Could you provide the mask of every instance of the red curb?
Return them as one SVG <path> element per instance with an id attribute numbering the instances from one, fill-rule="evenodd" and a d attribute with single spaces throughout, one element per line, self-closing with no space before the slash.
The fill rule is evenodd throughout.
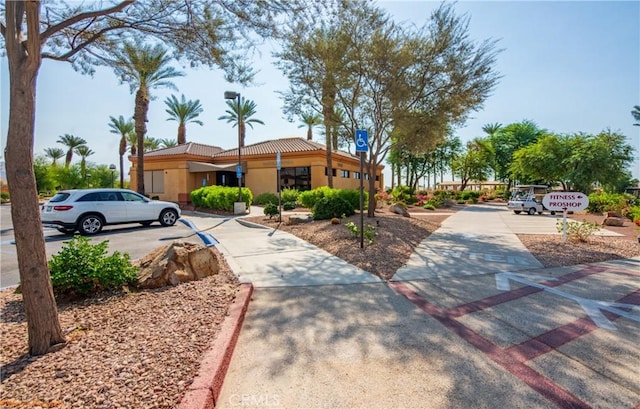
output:
<path id="1" fill-rule="evenodd" d="M 202 359 L 197 376 L 187 390 L 179 405 L 179 409 L 213 409 L 219 396 L 242 325 L 253 291 L 253 285 L 249 283 L 240 284 L 240 289 L 233 304 L 229 307 L 229 315 L 224 321 L 219 333 Z"/>

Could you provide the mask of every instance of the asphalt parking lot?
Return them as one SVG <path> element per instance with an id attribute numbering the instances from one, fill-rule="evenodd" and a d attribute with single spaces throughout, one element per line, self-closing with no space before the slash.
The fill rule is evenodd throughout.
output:
<path id="1" fill-rule="evenodd" d="M 139 224 L 128 224 L 112 226 L 106 226 L 100 234 L 90 237 L 92 242 L 97 243 L 105 240 L 109 240 L 109 255 L 115 251 L 129 254 L 132 260 L 140 258 L 157 248 L 177 239 L 201 243 L 200 239 L 193 230 L 181 223 L 177 223 L 170 227 L 162 227 L 159 223 L 155 223 L 145 228 Z M 0 288 L 10 287 L 19 284 L 19 272 L 10 205 L 1 205 L 0 210 Z M 71 237 L 59 233 L 56 229 L 44 228 L 47 257 L 59 252 L 65 243 Z M 217 223 L 224 219 L 212 219 L 211 223 Z"/>

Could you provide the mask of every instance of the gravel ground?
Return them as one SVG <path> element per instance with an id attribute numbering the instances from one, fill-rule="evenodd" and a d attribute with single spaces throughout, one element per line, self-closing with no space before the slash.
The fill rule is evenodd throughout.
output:
<path id="1" fill-rule="evenodd" d="M 41 357 L 27 356 L 27 331 L 21 296 L 8 289 L 0 293 L 0 337 L 2 341 L 0 408 L 25 408 L 41 407 L 66 408 L 174 408 L 197 373 L 202 355 L 215 337 L 238 290 L 238 281 L 225 262 L 219 274 L 202 280 L 164 289 L 127 293 L 107 294 L 80 302 L 59 304 L 59 316 L 63 330 L 67 333 L 68 344 L 60 350 Z"/>
<path id="2" fill-rule="evenodd" d="M 237 281 L 225 262 L 219 275 L 200 281 L 160 290 L 105 295 L 78 303 L 61 304 L 59 308 L 61 324 L 67 333 L 68 345 L 59 351 L 35 358 L 26 355 L 27 344 L 26 325 L 20 296 L 9 290 L 0 293 L 1 383 L 0 408 L 28 407 L 85 408 L 174 408 L 196 375 L 201 357 L 214 338 L 238 289 Z M 279 228 L 292 233 L 384 279 L 390 279 L 397 269 L 406 262 L 414 247 L 435 230 L 452 210 L 423 211 L 415 209 L 421 213 L 408 218 L 383 211 L 378 212 L 373 220 L 365 218 L 365 224 L 374 225 L 376 234 L 372 245 L 365 243 L 365 252 L 345 251 L 352 248 L 355 239 L 343 224 L 333 225 L 326 221 L 290 226 L 281 224 Z M 547 267 L 577 264 L 640 256 L 640 246 L 636 238 L 639 233 L 631 223 L 616 229 L 623 238 L 593 237 L 586 243 L 563 243 L 559 235 L 523 235 L 519 238 L 541 263 Z M 262 217 L 251 217 L 251 221 L 272 226 L 277 222 Z M 602 217 L 588 216 L 594 221 L 601 222 Z M 349 220 L 360 221 L 357 214 Z"/>

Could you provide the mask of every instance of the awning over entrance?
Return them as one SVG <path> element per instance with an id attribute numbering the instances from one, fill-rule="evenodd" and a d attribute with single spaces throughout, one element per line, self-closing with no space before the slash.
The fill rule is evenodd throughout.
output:
<path id="1" fill-rule="evenodd" d="M 190 173 L 204 172 L 225 171 L 235 171 L 236 169 L 237 163 L 225 164 L 214 164 L 201 162 L 191 161 L 187 161 L 188 167 Z"/>

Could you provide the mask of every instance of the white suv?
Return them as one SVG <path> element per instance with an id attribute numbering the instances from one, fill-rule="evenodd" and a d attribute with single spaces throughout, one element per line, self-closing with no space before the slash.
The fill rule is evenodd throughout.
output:
<path id="1" fill-rule="evenodd" d="M 178 205 L 170 202 L 151 200 L 133 191 L 124 189 L 80 189 L 60 191 L 42 206 L 41 216 L 42 224 L 46 227 L 53 227 L 66 234 L 71 234 L 77 230 L 84 235 L 89 235 L 99 233 L 105 225 L 129 223 L 140 223 L 145 227 L 156 221 L 165 226 L 173 226 L 178 219 L 181 213 Z"/>

